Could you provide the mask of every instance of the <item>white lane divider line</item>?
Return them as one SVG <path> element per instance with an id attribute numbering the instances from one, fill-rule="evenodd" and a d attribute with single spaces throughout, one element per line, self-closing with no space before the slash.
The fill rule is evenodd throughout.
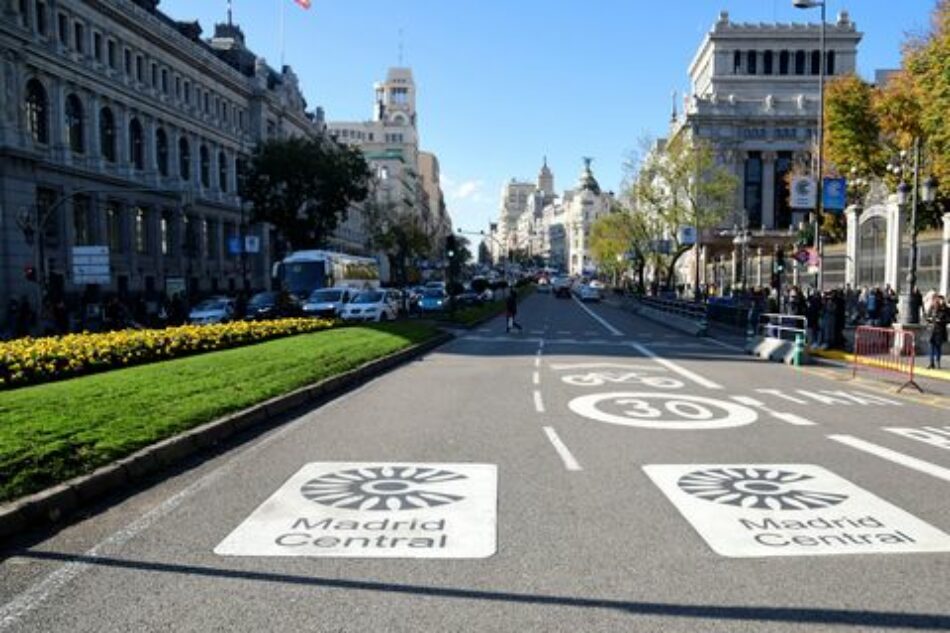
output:
<path id="1" fill-rule="evenodd" d="M 575 297 L 572 297 L 573 301 L 585 311 L 590 316 L 614 336 L 623 336 L 622 332 L 613 326 L 604 319 L 595 313 L 587 306 L 583 304 L 580 300 Z"/>
<path id="2" fill-rule="evenodd" d="M 537 413 L 544 413 L 545 411 L 544 405 L 542 399 L 540 390 L 534 390 L 533 395 L 534 403 Z"/>
<path id="3" fill-rule="evenodd" d="M 776 411 L 766 406 L 761 402 L 753 398 L 744 396 L 733 396 L 731 399 L 740 404 L 760 409 L 764 413 L 784 422 L 799 426 L 816 426 L 817 423 L 794 414 Z"/>
<path id="4" fill-rule="evenodd" d="M 540 373 L 536 371 L 532 373 L 532 382 L 535 386 L 540 384 Z"/>
<path id="5" fill-rule="evenodd" d="M 552 427 L 547 426 L 543 428 L 545 433 L 563 462 L 568 471 L 581 471 L 582 468 L 570 451 L 560 438 Z"/>
<path id="6" fill-rule="evenodd" d="M 856 449 L 931 476 L 950 482 L 950 469 L 937 465 L 849 435 L 829 435 L 828 438 Z"/>
<path id="7" fill-rule="evenodd" d="M 704 377 L 678 365 L 666 359 L 660 357 L 650 349 L 636 342 L 630 343 L 639 353 L 649 358 L 655 362 L 665 367 L 671 371 L 708 389 L 719 390 L 724 389 L 721 385 L 709 380 Z"/>
<path id="8" fill-rule="evenodd" d="M 538 355 L 537 355 L 534 362 L 534 365 L 536 368 L 541 366 L 541 358 L 540 354 Z"/>

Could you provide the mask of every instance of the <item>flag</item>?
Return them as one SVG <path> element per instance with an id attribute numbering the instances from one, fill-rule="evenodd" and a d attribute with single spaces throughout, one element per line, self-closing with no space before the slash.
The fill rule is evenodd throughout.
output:
<path id="1" fill-rule="evenodd" d="M 311 0 L 294 0 L 296 4 L 297 4 L 304 9 L 310 9 L 311 5 Z"/>

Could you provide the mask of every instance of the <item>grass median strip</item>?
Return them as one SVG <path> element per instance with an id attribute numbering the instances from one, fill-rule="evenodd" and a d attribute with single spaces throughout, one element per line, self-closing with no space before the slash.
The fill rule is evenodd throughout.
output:
<path id="1" fill-rule="evenodd" d="M 53 383 L 0 392 L 0 501 L 8 501 L 86 473 L 161 440 L 265 400 L 336 375 L 434 337 L 438 332 L 426 323 L 401 323 L 382 326 L 342 328 L 290 337 L 250 346 L 119 370 Z"/>

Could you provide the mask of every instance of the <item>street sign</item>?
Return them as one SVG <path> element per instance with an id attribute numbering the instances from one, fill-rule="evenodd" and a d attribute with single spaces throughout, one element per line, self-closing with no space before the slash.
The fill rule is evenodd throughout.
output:
<path id="1" fill-rule="evenodd" d="M 811 177 L 797 176 L 792 178 L 790 193 L 790 207 L 794 209 L 815 209 L 817 198 L 816 183 Z"/>
<path id="2" fill-rule="evenodd" d="M 74 246 L 71 250 L 72 272 L 72 280 L 74 284 L 79 285 L 89 284 L 108 285 L 111 281 L 109 246 Z"/>
<path id="3" fill-rule="evenodd" d="M 823 182 L 823 209 L 843 211 L 847 204 L 847 182 L 845 178 L 825 178 Z"/>
<path id="4" fill-rule="evenodd" d="M 228 253 L 232 255 L 239 255 L 242 251 L 241 247 L 242 245 L 240 236 L 236 236 L 228 238 Z"/>
<path id="5" fill-rule="evenodd" d="M 933 552 L 950 552 L 950 536 L 905 511 L 819 466 L 802 464 L 745 464 L 741 465 L 650 465 L 642 467 L 645 472 L 713 550 L 721 556 L 740 558 L 756 557 Z"/>
<path id="6" fill-rule="evenodd" d="M 679 229 L 678 239 L 681 245 L 685 246 L 694 245 L 696 242 L 696 231 L 695 227 L 689 226 L 684 226 Z"/>
<path id="7" fill-rule="evenodd" d="M 487 558 L 496 552 L 497 469 L 495 465 L 478 464 L 344 463 L 322 462 L 306 464 L 217 546 L 213 552 L 222 556 L 390 558 Z"/>
<path id="8" fill-rule="evenodd" d="M 259 236 L 251 235 L 247 235 L 244 240 L 245 252 L 251 254 L 255 254 L 260 253 L 261 247 L 261 239 Z"/>

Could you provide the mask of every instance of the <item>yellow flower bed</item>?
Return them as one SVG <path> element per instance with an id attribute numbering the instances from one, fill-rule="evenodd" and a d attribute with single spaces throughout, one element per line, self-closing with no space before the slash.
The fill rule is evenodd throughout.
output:
<path id="1" fill-rule="evenodd" d="M 129 330 L 93 334 L 87 333 L 45 338 L 28 338 L 0 343 L 0 389 L 63 379 L 82 374 L 169 359 L 190 354 L 218 350 L 250 344 L 280 337 L 318 331 L 333 326 L 333 321 L 309 319 L 283 319 L 274 321 L 242 322 L 210 325 L 173 327 L 160 330 Z"/>

